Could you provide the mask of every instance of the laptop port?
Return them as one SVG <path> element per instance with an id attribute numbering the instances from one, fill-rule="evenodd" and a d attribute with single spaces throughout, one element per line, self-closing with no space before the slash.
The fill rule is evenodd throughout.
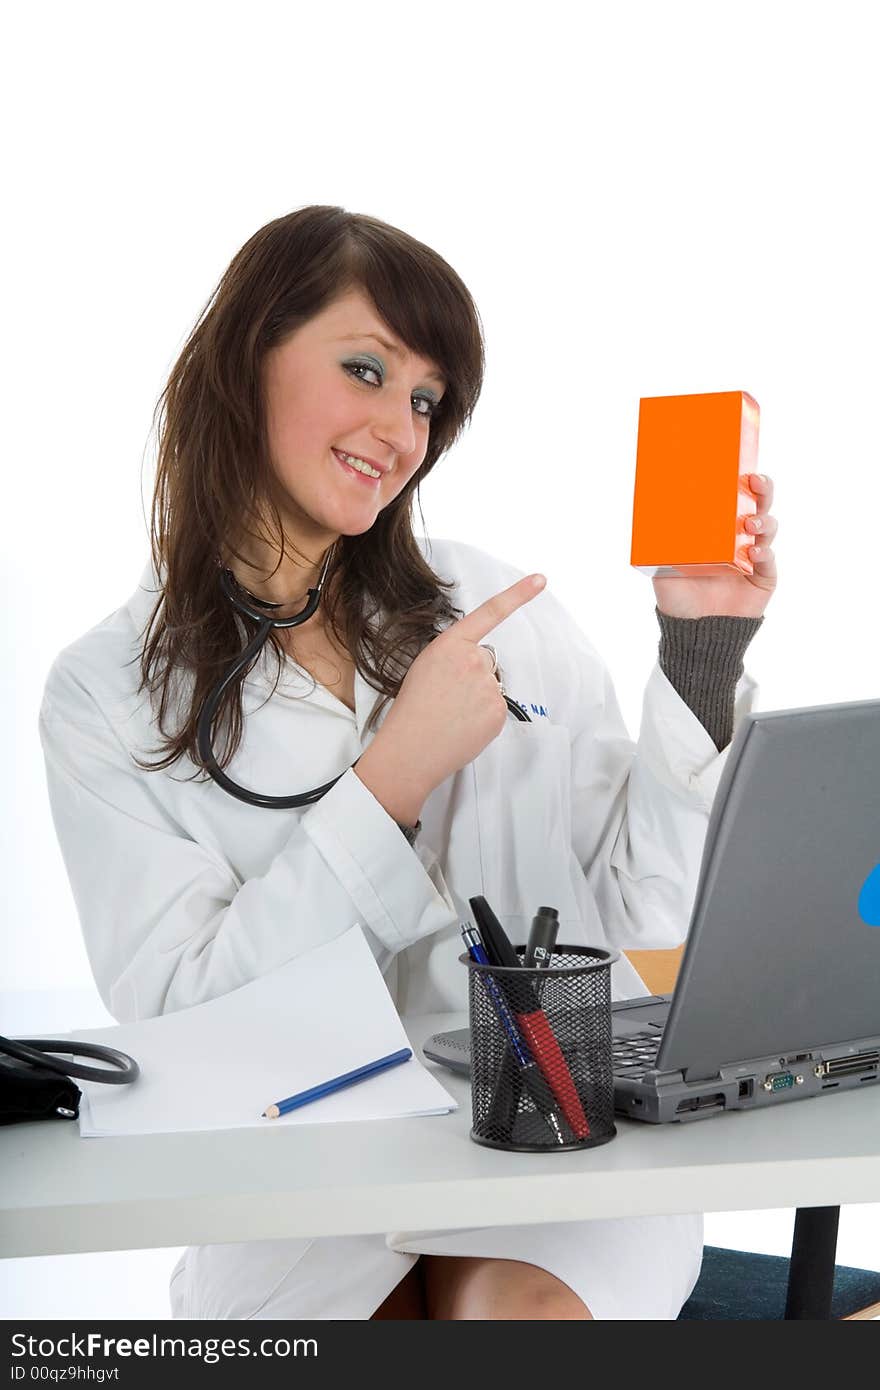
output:
<path id="1" fill-rule="evenodd" d="M 794 1077 L 791 1072 L 767 1075 L 762 1088 L 769 1092 L 776 1092 L 781 1090 L 790 1088 L 794 1086 Z"/>
<path id="2" fill-rule="evenodd" d="M 850 1075 L 858 1072 L 872 1070 L 876 1071 L 880 1062 L 880 1050 L 871 1050 L 849 1056 L 830 1060 L 816 1068 L 816 1076 Z"/>
<path id="3" fill-rule="evenodd" d="M 739 1098 L 748 1098 L 752 1097 L 754 1088 L 754 1078 L 748 1078 L 739 1081 L 738 1094 Z"/>
<path id="4" fill-rule="evenodd" d="M 708 1094 L 687 1098 L 679 1102 L 676 1107 L 676 1113 L 692 1112 L 715 1108 L 724 1108 L 726 1103 L 725 1093 Z"/>

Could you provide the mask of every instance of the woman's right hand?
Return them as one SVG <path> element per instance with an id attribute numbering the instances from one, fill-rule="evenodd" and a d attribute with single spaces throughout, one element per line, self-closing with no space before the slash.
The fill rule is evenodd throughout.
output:
<path id="1" fill-rule="evenodd" d="M 409 669 L 379 731 L 355 767 L 359 777 L 398 822 L 414 825 L 426 797 L 450 775 L 473 760 L 503 729 L 509 711 L 493 668 L 492 654 L 479 645 L 503 620 L 539 594 L 547 582 L 543 575 L 529 575 L 500 592 L 443 631 L 422 650 Z"/>

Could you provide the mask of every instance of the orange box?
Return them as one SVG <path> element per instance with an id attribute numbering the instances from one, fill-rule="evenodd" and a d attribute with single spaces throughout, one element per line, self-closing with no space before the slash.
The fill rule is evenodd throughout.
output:
<path id="1" fill-rule="evenodd" d="M 632 532 L 631 565 L 650 576 L 710 574 L 733 568 L 750 575 L 754 569 L 749 554 L 756 538 L 744 531 L 745 519 L 757 511 L 757 501 L 749 486 L 749 475 L 757 469 L 759 406 L 752 396 L 743 391 L 640 398 Z"/>

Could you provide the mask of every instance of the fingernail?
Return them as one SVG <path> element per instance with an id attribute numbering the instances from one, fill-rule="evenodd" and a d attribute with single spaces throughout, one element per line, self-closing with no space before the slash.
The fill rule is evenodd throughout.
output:
<path id="1" fill-rule="evenodd" d="M 546 583 L 546 577 L 541 574 L 536 574 L 532 576 L 532 581 L 533 587 L 537 590 L 543 588 Z"/>

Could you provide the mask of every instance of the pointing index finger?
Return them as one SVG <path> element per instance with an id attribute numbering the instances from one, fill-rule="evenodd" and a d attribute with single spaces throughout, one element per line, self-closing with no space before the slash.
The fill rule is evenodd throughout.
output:
<path id="1" fill-rule="evenodd" d="M 546 577 L 540 574 L 532 574 L 494 595 L 458 621 L 450 630 L 471 641 L 478 643 L 510 615 L 537 595 L 546 586 Z"/>

